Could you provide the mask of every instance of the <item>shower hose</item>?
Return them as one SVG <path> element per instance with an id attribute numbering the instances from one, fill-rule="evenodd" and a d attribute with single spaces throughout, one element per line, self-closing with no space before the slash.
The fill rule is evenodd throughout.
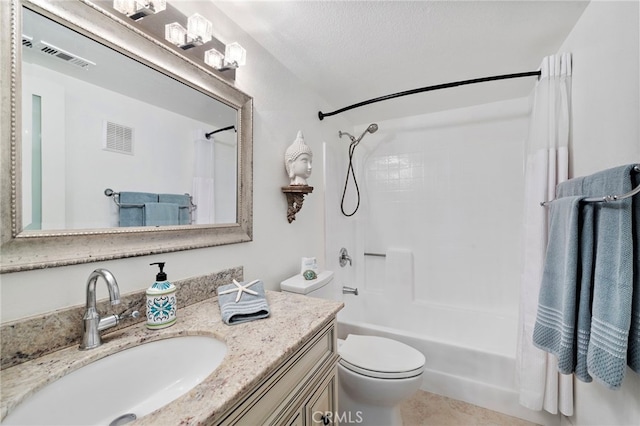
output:
<path id="1" fill-rule="evenodd" d="M 355 149 L 359 141 L 352 141 L 349 147 L 349 161 L 346 178 L 341 201 L 341 210 L 343 215 L 349 217 L 353 216 L 357 211 L 359 207 L 360 203 L 360 194 L 358 185 L 357 180 L 353 166 L 353 157 Z M 350 174 L 353 178 L 354 184 L 356 192 L 357 200 L 356 206 L 354 210 L 350 213 L 345 212 L 344 204 L 345 198 L 346 193 Z"/>

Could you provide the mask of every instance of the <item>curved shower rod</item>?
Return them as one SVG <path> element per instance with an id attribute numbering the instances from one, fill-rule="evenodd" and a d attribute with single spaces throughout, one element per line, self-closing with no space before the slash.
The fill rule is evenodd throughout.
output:
<path id="1" fill-rule="evenodd" d="M 233 129 L 236 133 L 237 131 L 234 125 L 230 125 L 232 126 L 225 127 L 218 130 L 213 131 L 208 133 L 205 133 L 205 137 L 208 139 L 210 139 L 213 134 L 224 131 Z"/>
<path id="2" fill-rule="evenodd" d="M 336 110 L 332 112 L 324 113 L 320 110 L 318 113 L 319 120 L 323 120 L 326 117 L 331 116 L 356 108 L 378 102 L 399 97 L 425 92 L 464 85 L 472 84 L 497 80 L 517 78 L 542 75 L 539 69 L 538 71 L 534 71 L 517 73 L 494 76 L 473 79 L 441 84 L 419 88 L 379 97 L 361 102 Z"/>

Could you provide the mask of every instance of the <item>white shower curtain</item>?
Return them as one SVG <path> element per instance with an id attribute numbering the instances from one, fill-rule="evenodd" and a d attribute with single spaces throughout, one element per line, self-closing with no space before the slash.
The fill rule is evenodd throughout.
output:
<path id="1" fill-rule="evenodd" d="M 195 139 L 194 158 L 193 197 L 197 207 L 194 213 L 195 218 L 194 224 L 211 224 L 215 223 L 214 201 L 214 142 L 213 138 L 209 140 L 203 138 L 204 131 L 199 130 Z"/>
<path id="2" fill-rule="evenodd" d="M 524 217 L 524 253 L 520 300 L 520 315 L 517 358 L 520 398 L 521 405 L 534 410 L 544 410 L 554 414 L 559 412 L 568 416 L 573 415 L 573 375 L 560 375 L 557 371 L 557 360 L 554 356 L 535 347 L 532 341 L 548 233 L 548 209 L 540 206 L 540 202 L 554 198 L 556 185 L 568 179 L 568 151 L 570 124 L 571 53 L 564 53 L 544 58 L 541 67 L 541 75 L 534 92 L 532 113 L 526 151 Z"/>

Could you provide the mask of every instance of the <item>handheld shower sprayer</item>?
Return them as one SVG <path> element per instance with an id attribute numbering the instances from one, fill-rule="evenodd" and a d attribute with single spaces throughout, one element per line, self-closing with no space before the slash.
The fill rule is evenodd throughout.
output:
<path id="1" fill-rule="evenodd" d="M 348 136 L 351 141 L 349 148 L 349 163 L 341 203 L 341 210 L 343 214 L 348 217 L 353 216 L 359 208 L 360 202 L 360 196 L 359 189 L 353 166 L 353 157 L 355 148 L 362 139 L 367 133 L 374 134 L 378 129 L 378 125 L 375 123 L 371 123 L 357 139 L 349 133 L 345 132 L 339 131 L 339 135 L 340 139 L 344 135 Z M 350 213 L 346 213 L 344 209 L 344 201 L 350 173 L 353 178 L 357 196 L 357 203 L 355 209 Z"/>

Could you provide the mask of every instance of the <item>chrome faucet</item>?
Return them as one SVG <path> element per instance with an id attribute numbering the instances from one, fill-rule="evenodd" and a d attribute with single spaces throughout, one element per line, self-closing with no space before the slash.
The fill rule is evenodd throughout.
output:
<path id="1" fill-rule="evenodd" d="M 96 307 L 96 284 L 99 277 L 103 278 L 107 285 L 111 304 L 116 305 L 120 304 L 120 297 L 119 288 L 115 278 L 111 272 L 105 269 L 96 269 L 90 275 L 86 284 L 86 303 L 85 312 L 83 318 L 83 330 L 82 341 L 80 345 L 80 350 L 85 350 L 95 348 L 102 344 L 100 335 L 100 331 L 110 328 L 118 324 L 122 317 L 118 315 L 111 315 L 101 319 Z"/>
<path id="2" fill-rule="evenodd" d="M 346 265 L 347 261 L 351 267 L 352 263 L 352 260 L 347 251 L 346 248 L 341 248 L 340 252 L 339 263 L 342 268 Z"/>

